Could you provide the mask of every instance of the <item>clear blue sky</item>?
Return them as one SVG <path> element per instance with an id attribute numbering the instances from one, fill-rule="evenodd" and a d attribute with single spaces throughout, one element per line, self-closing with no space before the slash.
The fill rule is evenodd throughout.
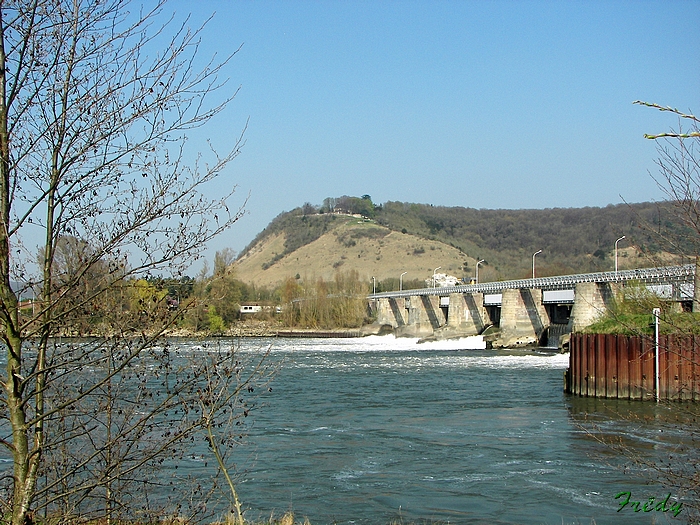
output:
<path id="1" fill-rule="evenodd" d="M 249 118 L 245 148 L 224 174 L 223 184 L 238 184 L 241 199 L 250 192 L 247 215 L 208 249 L 208 257 L 225 246 L 240 251 L 277 215 L 308 202 L 320 205 L 325 197 L 371 194 L 373 202 L 400 201 L 480 208 L 535 208 L 600 206 L 663 199 L 649 172 L 655 172 L 655 145 L 642 134 L 665 131 L 678 123 L 672 116 L 631 104 L 638 99 L 700 112 L 700 1 L 304 1 L 175 1 L 165 6 L 183 16 L 194 9 L 192 25 L 215 13 L 202 39 L 201 58 L 209 58 L 215 51 L 223 56 L 244 45 L 227 69 L 231 89 L 240 86 L 241 91 L 223 115 L 198 132 L 222 149 L 231 144 Z"/>

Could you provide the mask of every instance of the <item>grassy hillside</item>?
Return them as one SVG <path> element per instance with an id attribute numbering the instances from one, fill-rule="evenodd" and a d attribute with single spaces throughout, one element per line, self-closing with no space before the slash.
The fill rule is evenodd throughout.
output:
<path id="1" fill-rule="evenodd" d="M 331 282 L 337 272 L 357 271 L 361 280 L 370 283 L 374 276 L 376 283 L 384 283 L 385 287 L 398 287 L 400 275 L 405 271 L 404 280 L 405 287 L 423 287 L 425 279 L 432 275 L 434 269 L 440 266 L 442 272 L 462 277 L 465 261 L 472 266 L 475 262 L 458 249 L 440 242 L 394 231 L 370 221 L 347 216 L 324 216 L 298 217 L 294 220 L 289 220 L 290 234 L 278 230 L 264 237 L 242 255 L 235 263 L 235 274 L 243 281 L 270 288 L 274 287 L 290 276 L 310 283 L 320 278 Z M 289 245 L 294 246 L 295 234 L 309 225 L 309 231 L 317 232 L 318 236 L 307 244 L 289 251 Z"/>
<path id="2" fill-rule="evenodd" d="M 235 266 L 240 280 L 271 288 L 290 276 L 307 281 L 320 278 L 331 280 L 337 271 L 356 270 L 362 279 L 384 282 L 384 288 L 398 287 L 399 274 L 408 272 L 404 277 L 406 285 L 420 285 L 440 265 L 440 272 L 467 279 L 473 277 L 476 260 L 485 259 L 479 270 L 481 281 L 529 277 L 531 273 L 532 253 L 543 250 L 537 257 L 537 274 L 541 276 L 612 270 L 614 241 L 622 236 L 626 237 L 619 245 L 619 267 L 623 269 L 684 262 L 683 253 L 694 253 L 689 241 L 683 241 L 686 231 L 675 219 L 667 204 L 646 203 L 592 208 L 529 210 L 481 210 L 457 207 L 438 207 L 422 204 L 390 202 L 376 206 L 366 197 L 332 199 L 334 206 L 313 207 L 309 204 L 281 215 L 272 221 L 240 255 Z M 359 205 L 365 218 L 351 216 Z M 682 240 L 673 245 L 666 243 L 667 239 Z"/>

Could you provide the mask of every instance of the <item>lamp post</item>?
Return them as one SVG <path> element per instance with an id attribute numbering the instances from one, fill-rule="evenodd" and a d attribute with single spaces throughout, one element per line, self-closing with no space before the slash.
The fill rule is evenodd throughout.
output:
<path id="1" fill-rule="evenodd" d="M 404 275 L 408 273 L 407 272 L 403 272 L 400 276 L 400 290 L 398 291 L 402 291 L 402 280 Z"/>
<path id="2" fill-rule="evenodd" d="M 542 252 L 542 250 L 539 250 L 533 254 L 532 259 L 532 279 L 535 279 L 535 256 Z"/>
<path id="3" fill-rule="evenodd" d="M 479 282 L 479 265 L 484 262 L 486 261 L 482 259 L 483 260 L 479 260 L 476 264 L 475 277 L 475 284 L 478 284 Z"/>
<path id="4" fill-rule="evenodd" d="M 434 269 L 433 274 L 433 288 L 435 288 L 435 274 L 438 269 L 441 269 L 441 266 L 438 266 L 438 267 Z"/>
<path id="5" fill-rule="evenodd" d="M 377 313 L 378 309 L 378 302 L 376 296 L 373 300 L 374 306 L 374 313 Z M 372 276 L 373 286 L 373 294 L 376 294 L 376 280 L 374 276 Z"/>
<path id="6" fill-rule="evenodd" d="M 618 238 L 615 242 L 614 259 L 614 263 L 615 277 L 617 280 L 618 266 L 618 242 L 626 238 L 627 237 L 623 235 L 622 237 Z"/>
<path id="7" fill-rule="evenodd" d="M 657 403 L 659 402 L 660 386 L 659 382 L 660 378 L 659 365 L 659 324 L 660 308 L 653 308 L 653 312 L 655 327 L 655 387 L 656 399 Z"/>

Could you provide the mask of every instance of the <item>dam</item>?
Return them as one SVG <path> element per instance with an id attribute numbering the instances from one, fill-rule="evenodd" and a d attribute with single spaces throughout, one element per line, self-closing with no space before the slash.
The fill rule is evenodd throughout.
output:
<path id="1" fill-rule="evenodd" d="M 622 287 L 635 283 L 643 286 L 663 300 L 676 303 L 678 310 L 691 308 L 694 288 L 695 264 L 548 277 L 375 293 L 368 296 L 369 307 L 376 316 L 376 324 L 390 328 L 397 337 L 442 338 L 463 337 L 482 334 L 490 327 L 499 327 L 498 334 L 492 342 L 492 347 L 560 346 L 569 334 L 590 325 L 607 310 Z"/>

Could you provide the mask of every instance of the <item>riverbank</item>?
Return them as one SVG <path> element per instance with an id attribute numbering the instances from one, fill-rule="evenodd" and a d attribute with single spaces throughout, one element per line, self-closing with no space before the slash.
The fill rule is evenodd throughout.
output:
<path id="1" fill-rule="evenodd" d="M 238 338 L 272 338 L 276 337 L 299 338 L 358 338 L 376 335 L 389 335 L 394 333 L 391 327 L 386 325 L 372 324 L 354 328 L 338 328 L 334 329 L 322 328 L 301 328 L 285 326 L 273 321 L 265 320 L 247 320 L 233 325 L 225 331 L 214 333 L 207 330 L 197 331 L 188 328 L 180 327 L 167 330 L 162 334 L 166 337 L 195 339 L 199 338 L 215 338 L 219 337 Z M 455 340 L 478 337 L 476 336 L 469 336 L 453 331 L 445 331 L 420 340 L 420 342 L 429 342 Z M 99 333 L 77 333 L 65 331 L 56 335 L 62 338 L 102 337 L 109 334 Z M 479 336 L 480 343 L 484 343 L 484 339 Z M 482 348 L 481 344 L 474 348 Z"/>
<path id="2" fill-rule="evenodd" d="M 180 328 L 168 331 L 165 335 L 172 337 L 259 337 L 286 337 L 309 338 L 351 338 L 383 334 L 382 327 L 375 325 L 366 325 L 356 328 L 323 329 L 286 327 L 277 323 L 263 320 L 264 321 L 248 321 L 235 324 L 223 333 L 213 334 L 202 332 L 197 332 L 187 329 Z"/>

